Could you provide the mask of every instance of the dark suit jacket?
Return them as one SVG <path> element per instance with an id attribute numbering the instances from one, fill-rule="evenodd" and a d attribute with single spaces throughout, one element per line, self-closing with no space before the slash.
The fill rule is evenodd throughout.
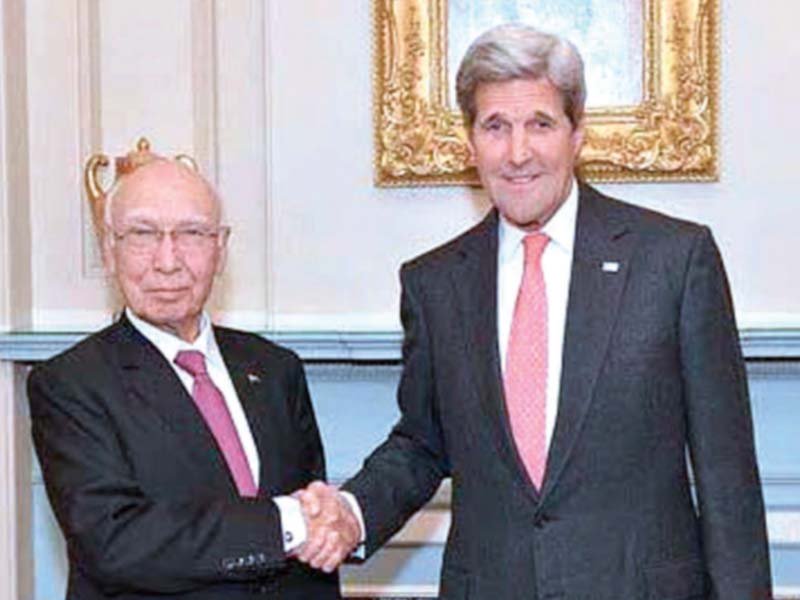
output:
<path id="1" fill-rule="evenodd" d="M 70 566 L 67 596 L 68 600 L 141 600 L 168 596 L 183 600 L 214 600 L 241 598 L 319 599 L 339 598 L 337 577 L 318 573 L 284 557 L 280 516 L 270 497 L 291 492 L 325 475 L 323 452 L 300 360 L 292 353 L 254 335 L 217 327 L 214 333 L 253 433 L 261 463 L 259 496 L 253 500 L 240 498 L 223 458 L 191 398 L 161 353 L 124 318 L 32 371 L 28 381 L 34 443 L 43 471 L 48 495 L 66 539 Z"/>
<path id="2" fill-rule="evenodd" d="M 356 495 L 365 515 L 368 553 L 384 543 L 414 511 L 428 501 L 443 477 L 452 476 L 452 519 L 441 576 L 441 598 L 448 600 L 580 599 L 613 600 L 710 598 L 732 600 L 771 597 L 764 511 L 756 462 L 746 380 L 727 283 L 718 252 L 708 229 L 613 200 L 581 185 L 565 336 L 558 413 L 541 492 L 533 487 L 516 451 L 505 410 L 497 338 L 497 215 L 494 211 L 470 232 L 403 266 L 401 315 L 405 330 L 404 369 L 399 389 L 401 418 L 385 443 L 368 458 L 362 471 L 344 486 Z M 688 450 L 696 478 L 698 505 L 693 504 L 686 460 Z M 606 261 L 620 263 L 617 273 L 601 268 Z"/>

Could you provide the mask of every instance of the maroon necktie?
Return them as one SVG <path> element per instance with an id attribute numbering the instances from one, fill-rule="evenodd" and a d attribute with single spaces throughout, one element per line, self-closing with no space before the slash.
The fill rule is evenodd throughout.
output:
<path id="1" fill-rule="evenodd" d="M 178 352 L 174 362 L 194 378 L 192 393 L 193 400 L 204 419 L 224 457 L 230 472 L 236 484 L 240 497 L 256 497 L 257 489 L 244 450 L 223 396 L 208 374 L 203 353 L 196 350 L 186 350 Z"/>
<path id="2" fill-rule="evenodd" d="M 546 397 L 548 362 L 547 321 L 547 301 L 545 285 L 541 264 L 541 257 L 549 240 L 545 234 L 537 233 L 526 236 L 523 241 L 525 250 L 524 271 L 514 310 L 506 358 L 504 381 L 507 408 L 515 444 L 532 481 L 537 488 L 541 488 L 546 462 Z"/>

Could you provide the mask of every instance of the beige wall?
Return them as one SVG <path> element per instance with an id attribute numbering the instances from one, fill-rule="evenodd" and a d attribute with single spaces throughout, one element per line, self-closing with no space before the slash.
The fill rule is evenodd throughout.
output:
<path id="1" fill-rule="evenodd" d="M 5 107 L 6 140 L 11 126 L 26 144 L 3 148 L 3 166 L 11 171 L 0 216 L 7 271 L 0 271 L 6 287 L 3 327 L 91 330 L 104 322 L 113 303 L 100 271 L 81 195 L 81 163 L 92 150 L 121 154 L 141 135 L 149 136 L 156 150 L 193 153 L 223 192 L 233 230 L 231 261 L 216 303 L 224 320 L 248 327 L 310 330 L 397 329 L 398 264 L 476 222 L 487 206 L 480 193 L 463 188 L 377 189 L 372 184 L 370 1 L 133 0 L 13 0 L 9 5 L 25 8 L 14 16 L 27 40 L 13 55 L 20 72 L 6 71 L 6 79 L 26 80 L 25 92 Z M 800 86 L 790 70 L 800 56 L 792 25 L 797 9 L 793 1 L 763 3 L 729 2 L 723 8 L 721 132 L 722 177 L 717 184 L 603 185 L 612 194 L 713 226 L 728 265 L 741 324 L 747 328 L 800 325 L 800 278 L 793 277 L 790 259 L 800 251 L 800 239 L 795 232 L 795 111 Z"/>

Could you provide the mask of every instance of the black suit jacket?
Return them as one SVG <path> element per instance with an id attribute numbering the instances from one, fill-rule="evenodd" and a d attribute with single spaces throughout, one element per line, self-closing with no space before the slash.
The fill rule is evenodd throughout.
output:
<path id="1" fill-rule="evenodd" d="M 517 453 L 505 410 L 497 337 L 497 215 L 494 211 L 471 231 L 402 267 L 401 315 L 405 330 L 404 369 L 399 390 L 401 418 L 385 443 L 368 458 L 362 471 L 344 486 L 356 495 L 365 515 L 368 553 L 384 543 L 414 511 L 429 499 L 443 477 L 452 476 L 452 519 L 441 576 L 442 600 L 584 599 L 612 600 L 712 598 L 718 600 L 770 599 L 770 579 L 763 504 L 755 458 L 747 385 L 727 283 L 718 252 L 707 228 L 669 218 L 603 196 L 588 186 L 581 186 L 566 324 L 558 414 L 541 491 L 532 485 Z M 693 503 L 686 460 L 688 451 L 696 479 L 697 507 Z M 619 263 L 617 272 L 602 267 L 607 263 Z"/>
<path id="2" fill-rule="evenodd" d="M 260 457 L 260 489 L 257 499 L 240 499 L 223 457 L 191 398 L 162 354 L 123 317 L 119 322 L 95 334 L 63 354 L 34 368 L 28 381 L 33 437 L 51 504 L 66 538 L 69 564 L 68 600 L 140 600 L 168 596 L 183 600 L 214 600 L 258 597 L 288 599 L 339 598 L 337 577 L 315 572 L 284 557 L 280 518 L 271 496 L 290 493 L 325 475 L 323 453 L 301 363 L 294 354 L 251 334 L 215 327 L 215 336 L 250 425 Z"/>

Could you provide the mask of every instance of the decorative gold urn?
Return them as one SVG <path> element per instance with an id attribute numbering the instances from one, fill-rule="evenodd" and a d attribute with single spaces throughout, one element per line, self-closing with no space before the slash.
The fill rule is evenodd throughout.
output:
<path id="1" fill-rule="evenodd" d="M 105 204 L 107 196 L 112 187 L 121 177 L 150 162 L 163 157 L 150 151 L 150 143 L 147 138 L 143 137 L 138 140 L 135 149 L 122 156 L 114 157 L 114 182 L 105 189 L 101 181 L 100 170 L 109 166 L 110 160 L 108 156 L 100 153 L 92 155 L 87 161 L 84 170 L 84 183 L 97 236 L 102 239 Z M 193 158 L 185 154 L 175 155 L 175 160 L 182 162 L 192 169 L 198 171 L 197 165 Z"/>

